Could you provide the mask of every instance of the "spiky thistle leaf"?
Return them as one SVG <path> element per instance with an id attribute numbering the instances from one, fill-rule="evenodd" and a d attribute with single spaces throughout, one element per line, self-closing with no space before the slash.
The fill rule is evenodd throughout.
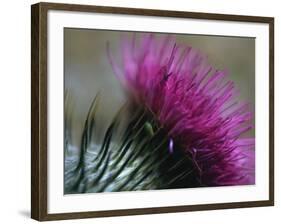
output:
<path id="1" fill-rule="evenodd" d="M 89 108 L 88 114 L 85 120 L 81 138 L 81 142 L 80 147 L 77 147 L 77 153 L 71 156 L 65 153 L 65 193 L 105 192 L 106 191 L 129 191 L 189 187 L 200 186 L 200 181 L 198 178 L 197 171 L 191 159 L 182 154 L 177 149 L 175 153 L 169 153 L 169 139 L 167 134 L 157 123 L 150 112 L 134 106 L 133 111 L 131 104 L 125 103 L 116 114 L 106 131 L 101 144 L 96 143 L 93 139 L 95 122 L 98 118 L 97 113 L 99 98 L 97 94 Z M 130 110 L 131 114 L 130 118 L 119 132 L 123 113 L 126 110 Z M 66 143 L 65 147 L 72 147 L 69 143 L 70 130 L 64 130 L 67 135 L 65 138 Z M 70 110 L 68 100 L 66 100 L 66 111 Z M 64 128 L 70 128 L 71 124 L 66 124 Z M 72 120 L 66 116 L 66 123 Z M 121 133 L 121 137 L 116 138 L 117 133 Z"/>

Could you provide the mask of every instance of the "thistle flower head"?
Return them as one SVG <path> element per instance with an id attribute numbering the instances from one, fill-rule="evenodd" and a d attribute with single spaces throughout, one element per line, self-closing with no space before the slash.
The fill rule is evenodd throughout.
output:
<path id="1" fill-rule="evenodd" d="M 177 44 L 172 36 L 156 37 L 152 34 L 143 34 L 138 37 L 123 36 L 121 42 L 121 62 L 118 63 L 108 50 L 110 62 L 116 75 L 126 89 L 133 97 L 135 101 L 151 112 L 161 127 L 166 130 L 169 140 L 169 149 L 170 154 L 175 150 L 183 150 L 193 161 L 200 174 L 199 178 L 202 186 L 215 186 L 230 185 L 253 184 L 255 180 L 254 173 L 255 162 L 254 153 L 254 138 L 244 138 L 240 136 L 252 128 L 251 122 L 252 116 L 247 103 L 237 101 L 238 92 L 235 88 L 234 82 L 227 79 L 227 72 L 215 69 L 209 64 L 206 56 L 197 50 L 190 47 Z"/>

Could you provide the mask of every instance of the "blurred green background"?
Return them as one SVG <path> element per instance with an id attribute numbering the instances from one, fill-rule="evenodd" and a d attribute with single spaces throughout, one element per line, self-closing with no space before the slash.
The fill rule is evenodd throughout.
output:
<path id="1" fill-rule="evenodd" d="M 64 67 L 65 89 L 69 89 L 74 103 L 73 107 L 73 126 L 75 131 L 74 138 L 79 139 L 85 117 L 91 102 L 96 94 L 100 91 L 101 99 L 101 106 L 99 112 L 99 120 L 98 124 L 102 134 L 116 112 L 125 101 L 126 98 L 118 81 L 114 75 L 106 54 L 106 42 L 109 41 L 111 49 L 116 52 L 119 48 L 120 42 L 120 31 L 111 31 L 80 29 L 64 28 Z M 180 34 L 182 35 L 175 35 L 178 43 L 189 45 L 200 50 L 208 56 L 210 64 L 219 69 L 227 69 L 229 72 L 229 78 L 235 82 L 237 87 L 240 91 L 240 99 L 245 100 L 251 103 L 251 108 L 254 113 L 255 105 L 255 38 L 235 37 L 211 36 Z M 254 136 L 254 129 L 246 135 L 250 136 Z"/>

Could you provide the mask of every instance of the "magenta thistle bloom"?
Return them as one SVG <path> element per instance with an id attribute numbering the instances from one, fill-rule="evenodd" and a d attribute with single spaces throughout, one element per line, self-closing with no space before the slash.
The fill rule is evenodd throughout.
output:
<path id="1" fill-rule="evenodd" d="M 170 36 L 158 38 L 151 34 L 140 35 L 140 38 L 124 36 L 121 42 L 121 62 L 117 63 L 109 53 L 109 58 L 115 73 L 121 82 L 138 103 L 142 105 L 150 111 L 161 127 L 165 128 L 169 138 L 169 153 L 178 150 L 182 150 L 191 158 L 199 172 L 202 186 L 215 186 L 232 185 L 255 184 L 255 175 L 254 138 L 242 138 L 241 135 L 251 129 L 252 114 L 249 110 L 247 103 L 236 101 L 237 93 L 233 81 L 227 80 L 227 72 L 216 70 L 208 64 L 206 56 L 191 47 L 176 44 L 174 39 Z M 180 147 L 174 148 L 174 142 Z"/>

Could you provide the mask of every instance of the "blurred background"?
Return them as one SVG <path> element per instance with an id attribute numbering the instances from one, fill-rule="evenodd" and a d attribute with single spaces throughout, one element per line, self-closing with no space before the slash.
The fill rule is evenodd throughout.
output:
<path id="1" fill-rule="evenodd" d="M 98 124 L 102 134 L 116 112 L 126 100 L 125 96 L 119 82 L 114 75 L 106 54 L 106 43 L 110 42 L 110 48 L 114 51 L 118 51 L 120 44 L 120 31 L 111 31 L 64 28 L 64 73 L 65 87 L 70 93 L 73 104 L 73 112 L 72 116 L 74 133 L 73 137 L 77 142 L 81 136 L 84 121 L 91 102 L 98 92 L 101 97 Z M 208 56 L 210 64 L 219 69 L 225 69 L 229 71 L 229 78 L 235 82 L 237 87 L 240 91 L 240 99 L 250 102 L 252 111 L 254 112 L 255 104 L 255 38 L 212 36 L 181 34 L 175 35 L 178 43 L 188 45 L 200 50 Z M 246 135 L 254 137 L 254 129 Z"/>

